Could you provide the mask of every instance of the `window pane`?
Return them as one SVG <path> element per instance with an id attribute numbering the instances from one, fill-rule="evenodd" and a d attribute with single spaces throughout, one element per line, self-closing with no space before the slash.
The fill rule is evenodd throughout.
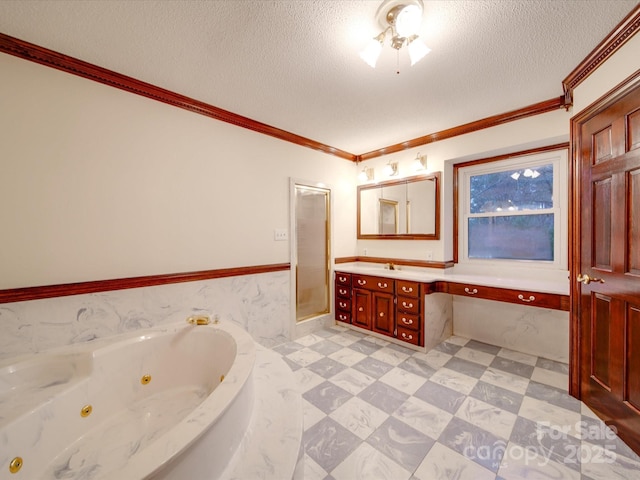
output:
<path id="1" fill-rule="evenodd" d="M 519 169 L 487 174 L 470 176 L 470 213 L 482 213 L 506 211 L 535 210 L 553 208 L 553 165 L 549 164 L 540 167 Z"/>
<path id="2" fill-rule="evenodd" d="M 495 217 L 480 217 L 468 219 L 468 258 L 494 259 L 535 260 L 543 260 L 552 261 L 554 257 L 554 214 L 541 214 L 539 215 L 526 215 Z"/>

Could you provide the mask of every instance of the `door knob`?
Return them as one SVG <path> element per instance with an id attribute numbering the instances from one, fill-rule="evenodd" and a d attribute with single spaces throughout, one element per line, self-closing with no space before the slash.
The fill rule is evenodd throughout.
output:
<path id="1" fill-rule="evenodd" d="M 578 274 L 577 279 L 577 281 L 582 283 L 586 285 L 590 284 L 591 282 L 604 283 L 605 283 L 605 280 L 601 278 L 591 277 L 587 274 Z"/>

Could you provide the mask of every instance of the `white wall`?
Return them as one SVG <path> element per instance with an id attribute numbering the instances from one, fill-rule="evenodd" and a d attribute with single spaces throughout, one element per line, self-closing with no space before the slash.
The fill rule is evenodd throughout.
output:
<path id="1" fill-rule="evenodd" d="M 334 211 L 334 256 L 355 255 L 355 165 L 351 162 L 215 120 L 5 54 L 0 54 L 0 224 L 2 228 L 0 255 L 0 289 L 254 265 L 289 262 L 289 242 L 273 242 L 273 229 L 289 227 L 289 176 L 327 183 L 333 189 Z"/>
<path id="2" fill-rule="evenodd" d="M 381 171 L 387 162 L 398 162 L 399 177 L 416 175 L 412 165 L 417 153 L 427 155 L 428 171 L 441 171 L 441 219 L 440 240 L 393 240 L 359 240 L 357 246 L 358 255 L 364 255 L 366 250 L 368 256 L 374 256 L 426 260 L 431 252 L 434 261 L 448 261 L 453 259 L 453 164 L 462 161 L 487 157 L 534 147 L 566 142 L 569 138 L 569 124 L 570 114 L 563 110 L 559 110 L 463 135 L 374 159 L 364 162 L 365 166 L 375 168 L 375 181 L 386 181 Z"/>

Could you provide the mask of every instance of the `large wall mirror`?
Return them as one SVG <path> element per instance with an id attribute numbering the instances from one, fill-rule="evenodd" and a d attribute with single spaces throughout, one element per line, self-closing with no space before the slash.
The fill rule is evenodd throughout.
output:
<path id="1" fill-rule="evenodd" d="M 440 197 L 439 193 L 440 173 L 436 173 L 376 183 L 369 185 L 362 185 L 358 187 L 358 239 L 439 239 L 440 221 Z"/>

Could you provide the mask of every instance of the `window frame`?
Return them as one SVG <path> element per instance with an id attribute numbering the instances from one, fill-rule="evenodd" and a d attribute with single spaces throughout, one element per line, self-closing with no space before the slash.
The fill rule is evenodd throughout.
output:
<path id="1" fill-rule="evenodd" d="M 462 163 L 454 166 L 454 178 L 456 182 L 456 203 L 454 223 L 454 251 L 456 263 L 461 265 L 491 267 L 518 267 L 537 268 L 549 270 L 567 270 L 568 260 L 568 150 L 565 146 L 555 147 L 539 151 L 532 151 Z M 551 212 L 554 216 L 554 260 L 499 259 L 468 258 L 468 219 L 479 215 L 470 213 L 470 180 L 472 176 L 501 172 L 506 170 L 532 168 L 549 164 L 553 165 L 553 208 L 542 210 L 532 210 L 527 213 L 520 212 L 516 215 L 538 215 Z M 486 217 L 509 216 L 506 212 L 493 215 L 480 215 Z"/>

